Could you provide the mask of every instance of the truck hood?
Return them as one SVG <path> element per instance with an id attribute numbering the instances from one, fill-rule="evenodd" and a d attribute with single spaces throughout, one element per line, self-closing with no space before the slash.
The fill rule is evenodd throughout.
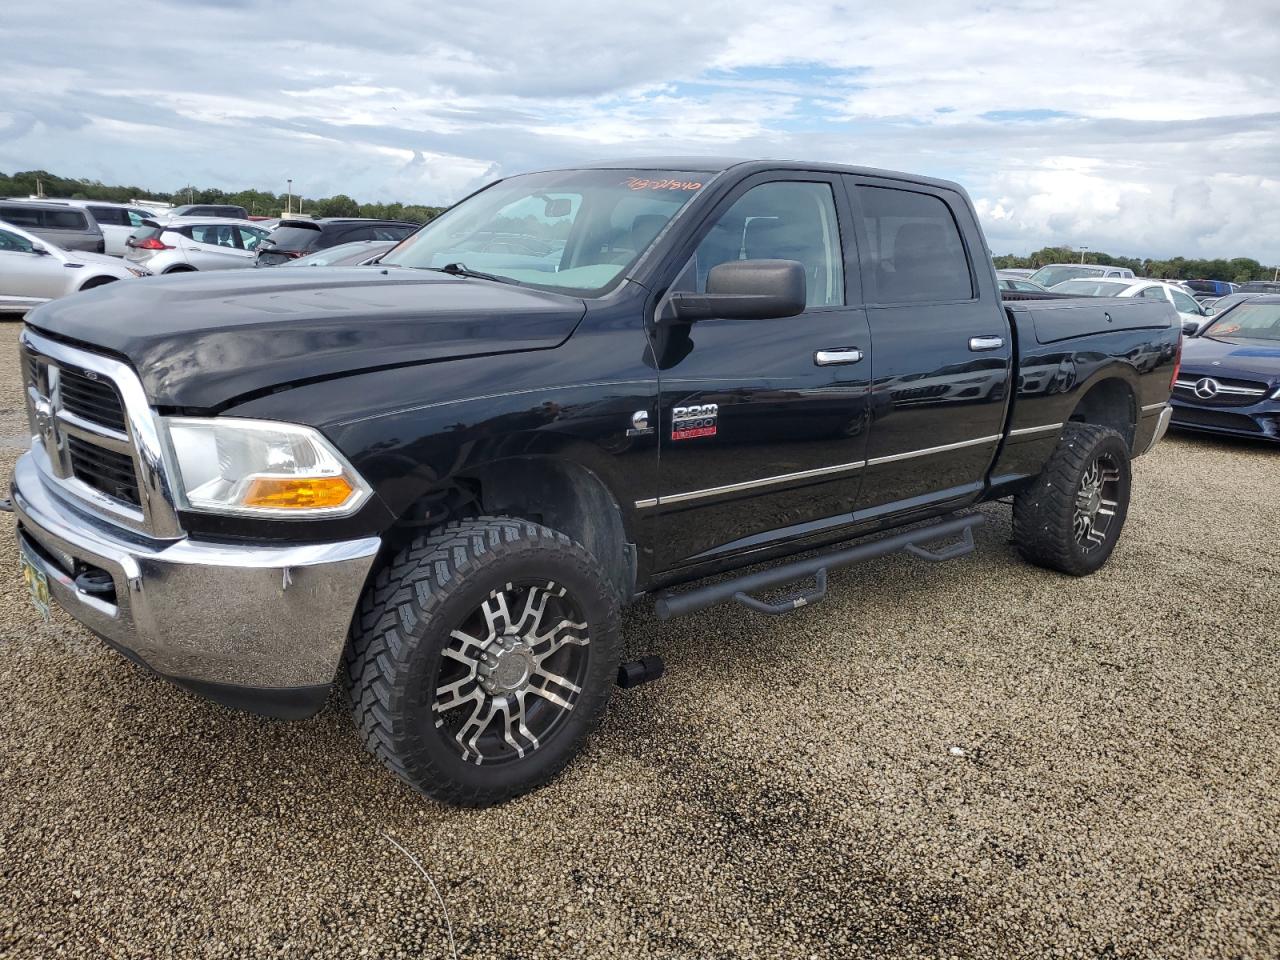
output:
<path id="1" fill-rule="evenodd" d="M 410 269 L 365 267 L 292 270 L 265 268 L 147 278 L 108 285 L 30 311 L 26 323 L 51 334 L 124 357 L 138 373 L 153 405 L 208 409 L 256 392 L 303 381 L 314 381 L 364 370 L 468 356 L 553 348 L 569 336 L 586 310 L 582 300 L 491 281 Z"/>
<path id="2" fill-rule="evenodd" d="M 1280 380 L 1280 343 L 1270 340 L 1235 338 L 1217 338 L 1203 336 L 1184 340 L 1182 371 L 1186 374 L 1267 381 L 1273 383 Z"/>

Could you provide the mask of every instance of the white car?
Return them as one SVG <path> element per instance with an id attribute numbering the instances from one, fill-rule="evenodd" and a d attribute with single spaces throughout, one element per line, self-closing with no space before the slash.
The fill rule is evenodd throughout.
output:
<path id="1" fill-rule="evenodd" d="M 154 274 L 256 267 L 256 250 L 269 232 L 251 221 L 208 217 L 193 218 L 173 218 L 162 224 L 152 221 L 137 230 L 127 241 L 126 262 L 144 267 Z"/>
<path id="2" fill-rule="evenodd" d="M 98 224 L 104 237 L 106 254 L 121 257 L 127 252 L 127 241 L 136 230 L 144 225 L 145 220 L 154 219 L 156 215 L 154 211 L 132 204 L 124 204 L 96 201 L 70 200 L 66 203 L 86 209 Z"/>
<path id="3" fill-rule="evenodd" d="M 1201 307 L 1191 295 L 1172 283 L 1151 280 L 1098 278 L 1094 279 L 1074 279 L 1063 281 L 1049 288 L 1051 292 L 1079 296 L 1138 297 L 1152 299 L 1162 299 L 1172 303 L 1184 320 L 1202 321 L 1205 315 Z"/>
<path id="4" fill-rule="evenodd" d="M 107 255 L 78 251 L 68 251 L 16 226 L 0 221 L 0 310 L 24 310 L 56 298 L 118 280 L 149 275 L 144 268 Z"/>

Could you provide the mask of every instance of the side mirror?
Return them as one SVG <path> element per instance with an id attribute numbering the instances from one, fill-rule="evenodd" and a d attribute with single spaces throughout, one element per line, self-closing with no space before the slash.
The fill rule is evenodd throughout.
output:
<path id="1" fill-rule="evenodd" d="M 567 198 L 553 198 L 546 200 L 544 207 L 544 216 L 548 219 L 557 219 L 569 216 L 572 212 L 572 201 Z"/>
<path id="2" fill-rule="evenodd" d="M 42 244 L 33 242 L 31 252 L 36 255 L 41 256 L 46 256 L 50 255 L 49 250 Z"/>
<path id="3" fill-rule="evenodd" d="M 1182 325 L 1182 332 L 1184 336 L 1192 337 L 1195 336 L 1200 327 L 1200 322 L 1193 320 L 1183 320 Z"/>
<path id="4" fill-rule="evenodd" d="M 711 319 L 772 319 L 796 316 L 804 311 L 806 304 L 806 278 L 803 266 L 797 260 L 761 260 L 729 261 L 712 268 L 708 276 L 706 293 L 679 292 L 671 294 L 661 322 L 680 323 Z"/>

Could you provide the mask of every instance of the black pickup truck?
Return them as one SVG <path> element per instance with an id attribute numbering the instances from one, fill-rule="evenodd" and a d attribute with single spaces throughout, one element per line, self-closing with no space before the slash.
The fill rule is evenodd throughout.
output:
<path id="1" fill-rule="evenodd" d="M 223 703 L 290 718 L 318 711 L 338 674 L 367 747 L 412 786 L 448 802 L 480 806 L 515 795 L 555 776 L 598 722 L 613 685 L 652 676 L 652 661 L 620 664 L 620 607 L 651 593 L 663 618 L 732 599 L 768 615 L 820 600 L 830 568 L 899 549 L 935 561 L 970 550 L 977 503 L 1012 497 L 1015 539 L 1028 561 L 1078 576 L 1098 569 L 1117 544 L 1130 498 L 1130 462 L 1164 434 L 1181 345 L 1179 318 L 1166 302 L 1001 294 L 970 200 L 955 183 L 829 163 L 678 160 L 596 165 L 511 177 L 479 190 L 366 268 L 227 272 L 114 284 L 32 310 L 21 338 L 33 448 L 18 461 L 11 490 L 26 578 L 38 606 L 52 600 L 129 658 Z M 813 577 L 817 584 L 780 601 L 760 591 Z"/>

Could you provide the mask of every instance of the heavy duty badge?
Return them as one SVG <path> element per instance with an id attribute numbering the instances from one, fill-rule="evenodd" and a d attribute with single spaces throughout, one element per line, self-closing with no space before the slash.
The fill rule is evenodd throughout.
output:
<path id="1" fill-rule="evenodd" d="M 679 406 L 673 408 L 672 433 L 672 441 L 712 436 L 717 434 L 718 404 L 710 404 Z"/>

